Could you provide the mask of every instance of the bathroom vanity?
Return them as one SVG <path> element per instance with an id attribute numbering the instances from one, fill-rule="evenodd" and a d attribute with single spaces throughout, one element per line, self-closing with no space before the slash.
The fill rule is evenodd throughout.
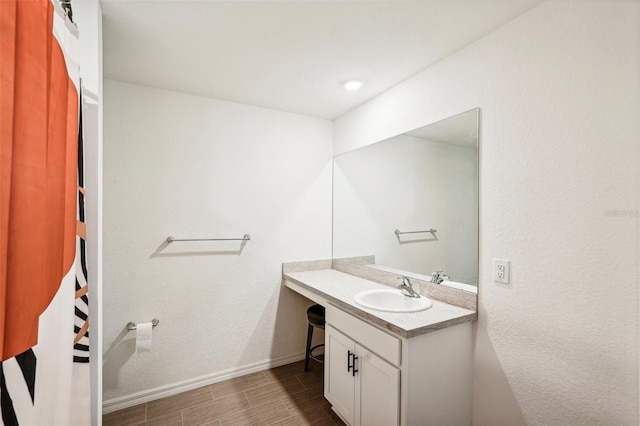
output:
<path id="1" fill-rule="evenodd" d="M 332 260 L 283 264 L 284 285 L 325 307 L 325 367 L 324 394 L 337 414 L 350 426 L 424 426 L 471 425 L 472 361 L 472 321 L 477 319 L 479 175 L 478 147 L 480 110 L 476 108 L 333 157 L 333 210 Z M 409 278 L 413 286 L 404 289 L 405 293 L 415 296 L 414 290 L 431 300 L 432 307 L 409 313 L 408 305 L 417 305 L 395 290 L 399 275 L 403 283 Z M 389 312 L 381 309 L 396 304 L 405 312 Z M 363 292 L 377 295 L 371 298 L 375 303 L 364 303 Z"/>
<path id="2" fill-rule="evenodd" d="M 331 403 L 334 410 L 348 425 L 469 425 L 471 421 L 472 337 L 471 325 L 477 316 L 475 309 L 469 309 L 434 299 L 430 309 L 409 313 L 385 312 L 362 307 L 353 300 L 360 291 L 391 287 L 378 282 L 328 267 L 314 265 L 315 270 L 306 270 L 302 263 L 289 267 L 285 264 L 283 276 L 284 285 L 326 308 L 324 394 Z"/>

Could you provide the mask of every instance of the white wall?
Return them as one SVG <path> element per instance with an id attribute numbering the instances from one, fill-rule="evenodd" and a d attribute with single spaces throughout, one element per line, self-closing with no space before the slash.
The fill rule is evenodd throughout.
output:
<path id="1" fill-rule="evenodd" d="M 281 286 L 281 262 L 330 258 L 331 252 L 331 183 L 332 125 L 330 121 L 107 80 L 105 87 L 104 211 L 104 389 L 105 411 L 109 410 L 234 375 L 302 358 L 306 333 L 305 299 Z M 122 332 L 129 321 L 149 321 L 153 318 L 161 319 L 153 334 L 153 353 L 134 353 L 135 333 Z M 251 242 L 164 242 L 169 234 L 177 238 L 219 238 L 240 237 L 249 232 Z"/>
<path id="2" fill-rule="evenodd" d="M 85 183 L 86 195 L 85 201 L 87 232 L 87 260 L 89 291 L 90 349 L 91 425 L 101 425 L 102 409 L 102 238 L 102 146 L 103 142 L 102 65 L 102 12 L 98 0 L 84 0 L 73 2 L 73 16 L 79 31 L 79 48 L 80 76 L 82 80 Z"/>
<path id="3" fill-rule="evenodd" d="M 431 141 L 406 135 L 396 137 L 346 153 L 336 158 L 334 166 L 333 215 L 333 256 L 337 258 L 375 255 L 376 264 L 430 276 L 435 270 L 442 270 L 455 281 L 477 285 L 477 226 L 478 174 L 476 149 Z M 407 234 L 398 238 L 393 231 L 397 229 L 408 231 L 424 230 L 435 227 L 436 233 Z"/>
<path id="4" fill-rule="evenodd" d="M 581 1 L 548 1 L 466 48 L 336 120 L 334 148 L 337 154 L 475 107 L 481 107 L 481 223 L 479 317 L 476 327 L 474 364 L 473 425 L 553 425 L 594 424 L 629 425 L 638 423 L 638 216 L 632 212 L 638 207 L 638 125 L 639 15 L 637 2 Z M 505 286 L 492 283 L 492 258 L 506 258 L 512 261 L 512 284 Z M 631 213 L 615 215 L 615 209 Z"/>

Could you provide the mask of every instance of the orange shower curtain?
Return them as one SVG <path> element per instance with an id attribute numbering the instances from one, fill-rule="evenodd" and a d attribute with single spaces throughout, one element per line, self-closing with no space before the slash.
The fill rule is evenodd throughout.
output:
<path id="1" fill-rule="evenodd" d="M 0 91 L 1 95 L 0 122 L 0 213 L 0 350 L 2 361 L 23 352 L 37 343 L 38 319 L 57 291 L 63 277 L 70 269 L 75 256 L 78 122 L 78 93 L 68 74 L 63 53 L 53 34 L 53 6 L 49 0 L 27 1 L 4 1 L 0 2 L 2 36 L 0 44 Z"/>
<path id="2" fill-rule="evenodd" d="M 62 383 L 66 380 L 58 373 L 48 373 L 40 380 L 38 369 L 56 365 L 56 361 L 47 361 L 49 346 L 41 346 L 42 357 L 34 347 L 43 341 L 67 341 L 67 334 L 73 334 L 73 297 L 75 276 L 72 270 L 76 256 L 76 232 L 84 226 L 77 224 L 78 192 L 77 169 L 78 165 L 79 83 L 77 61 L 77 33 L 59 5 L 49 0 L 0 0 L 0 362 L 2 415 L 4 424 L 60 424 L 57 419 L 68 419 L 50 414 L 54 408 L 49 407 L 45 419 L 25 409 L 21 401 L 16 401 L 17 388 L 6 384 L 11 380 L 11 361 L 27 383 L 33 407 L 42 405 L 45 396 L 37 393 L 40 382 Z M 70 315 L 59 315 L 54 300 L 63 289 L 71 288 Z M 52 306 L 56 309 L 48 323 L 43 327 L 42 314 Z M 51 322 L 60 329 L 58 337 L 49 332 L 43 337 L 42 328 L 49 330 Z M 50 388 L 52 401 L 59 401 L 59 389 Z M 63 317 L 72 321 L 64 331 Z M 24 423 L 17 418 L 22 412 L 27 419 Z M 73 335 L 69 354 L 73 352 Z"/>

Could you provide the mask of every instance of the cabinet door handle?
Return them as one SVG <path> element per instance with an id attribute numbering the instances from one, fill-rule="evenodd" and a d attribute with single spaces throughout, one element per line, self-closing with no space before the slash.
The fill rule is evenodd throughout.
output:
<path id="1" fill-rule="evenodd" d="M 353 365 L 351 363 L 351 357 L 356 355 L 349 350 L 348 349 L 347 362 L 347 372 L 349 372 L 353 367 Z"/>
<path id="2" fill-rule="evenodd" d="M 353 355 L 352 373 L 353 378 L 359 370 L 356 369 L 356 360 L 357 360 L 360 358 L 356 356 L 354 352 L 352 355 Z"/>

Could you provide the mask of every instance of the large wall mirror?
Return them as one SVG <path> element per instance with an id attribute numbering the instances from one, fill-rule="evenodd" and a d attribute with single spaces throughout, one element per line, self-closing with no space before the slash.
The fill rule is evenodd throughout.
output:
<path id="1" fill-rule="evenodd" d="M 333 222 L 333 258 L 428 281 L 432 279 L 434 272 L 441 271 L 439 283 L 445 285 L 473 292 L 477 291 L 478 275 L 478 168 L 479 108 L 469 111 L 376 143 L 334 157 Z"/>

